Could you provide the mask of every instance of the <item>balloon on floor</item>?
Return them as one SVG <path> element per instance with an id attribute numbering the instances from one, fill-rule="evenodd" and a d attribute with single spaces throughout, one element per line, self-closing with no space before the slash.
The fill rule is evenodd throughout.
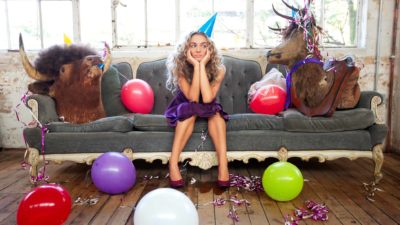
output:
<path id="1" fill-rule="evenodd" d="M 115 152 L 107 152 L 98 157 L 94 162 L 92 166 L 91 173 L 92 180 L 95 186 L 100 190 L 106 193 L 111 194 L 118 194 L 123 193 L 129 191 L 133 187 L 136 182 L 136 171 L 134 166 L 131 160 L 127 157 L 121 153 Z"/>
<path id="2" fill-rule="evenodd" d="M 133 79 L 128 81 L 122 86 L 121 93 L 121 100 L 125 107 L 131 111 L 135 113 L 147 114 L 151 112 L 153 108 L 154 100 L 154 94 L 152 89 L 150 85 L 146 81 L 139 79 Z"/>
<path id="3" fill-rule="evenodd" d="M 59 225 L 63 224 L 70 214 L 71 208 L 72 203 L 70 195 L 66 189 L 59 185 L 55 184 L 46 184 L 37 187 L 27 194 L 25 196 L 21 201 L 18 208 L 17 215 L 17 225 L 41 225 L 45 224 L 50 225 Z"/>
<path id="4" fill-rule="evenodd" d="M 262 184 L 265 191 L 268 196 L 275 200 L 280 201 L 289 201 L 297 197 L 300 193 L 303 187 L 303 178 L 302 174 L 298 168 L 294 165 L 288 162 L 276 162 L 267 167 L 267 168 L 264 172 L 262 178 Z"/>
<path id="5" fill-rule="evenodd" d="M 139 202 L 136 207 L 133 220 L 135 225 L 199 225 L 199 220 L 196 208 L 190 199 L 186 195 L 179 191 L 171 188 L 159 188 L 146 194 Z"/>

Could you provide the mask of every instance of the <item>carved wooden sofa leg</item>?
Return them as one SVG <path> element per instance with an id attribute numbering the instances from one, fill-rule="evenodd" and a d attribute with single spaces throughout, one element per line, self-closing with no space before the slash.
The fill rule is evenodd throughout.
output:
<path id="1" fill-rule="evenodd" d="M 125 148 L 122 153 L 122 154 L 126 156 L 132 161 L 133 159 L 133 150 L 130 148 Z"/>
<path id="2" fill-rule="evenodd" d="M 29 148 L 27 149 L 28 153 L 28 162 L 30 165 L 30 175 L 32 179 L 34 177 L 35 179 L 38 175 L 38 167 L 40 160 L 39 150 L 38 150 L 34 148 Z M 32 182 L 34 181 L 31 179 L 31 183 Z"/>
<path id="3" fill-rule="evenodd" d="M 284 162 L 286 162 L 288 159 L 288 150 L 284 147 L 282 147 L 278 150 L 277 154 L 279 155 L 277 157 L 279 161 Z"/>
<path id="4" fill-rule="evenodd" d="M 372 153 L 372 158 L 374 162 L 375 166 L 374 171 L 374 181 L 375 185 L 379 183 L 379 182 L 383 177 L 383 173 L 382 175 L 381 170 L 383 163 L 384 159 L 383 150 L 383 144 L 379 144 L 375 146 L 374 147 Z"/>

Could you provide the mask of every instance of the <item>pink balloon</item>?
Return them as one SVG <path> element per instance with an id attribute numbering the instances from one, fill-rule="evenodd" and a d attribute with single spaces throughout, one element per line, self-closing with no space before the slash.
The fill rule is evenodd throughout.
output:
<path id="1" fill-rule="evenodd" d="M 152 89 L 149 84 L 145 81 L 140 79 L 132 79 L 124 84 L 121 90 L 121 100 L 125 107 L 131 111 L 135 113 L 147 114 L 151 112 L 153 107 L 154 101 L 154 94 Z"/>
<path id="2" fill-rule="evenodd" d="M 260 88 L 256 93 L 250 103 L 250 107 L 252 111 L 256 113 L 269 114 L 273 115 L 278 113 L 282 111 L 284 107 L 286 96 L 286 91 L 278 85 L 274 85 L 270 84 Z"/>

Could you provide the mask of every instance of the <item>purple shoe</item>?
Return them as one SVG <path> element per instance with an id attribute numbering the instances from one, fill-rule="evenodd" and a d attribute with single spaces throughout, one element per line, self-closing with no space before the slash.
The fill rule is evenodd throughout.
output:
<path id="1" fill-rule="evenodd" d="M 179 188 L 184 186 L 184 180 L 182 179 L 174 181 L 173 182 L 170 178 L 169 180 L 169 184 L 171 188 Z"/>
<path id="2" fill-rule="evenodd" d="M 230 180 L 224 181 L 218 179 L 217 182 L 217 186 L 221 188 L 226 188 L 230 187 Z"/>

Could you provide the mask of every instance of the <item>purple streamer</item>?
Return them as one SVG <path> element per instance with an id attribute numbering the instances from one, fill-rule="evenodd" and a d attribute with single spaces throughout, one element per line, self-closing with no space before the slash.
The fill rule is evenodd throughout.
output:
<path id="1" fill-rule="evenodd" d="M 285 225 L 298 225 L 301 220 L 310 218 L 315 221 L 327 221 L 328 219 L 328 213 L 329 211 L 326 205 L 322 203 L 317 203 L 311 200 L 306 200 L 305 203 L 307 209 L 303 209 L 303 208 L 299 209 L 295 209 L 293 213 L 294 217 L 289 215 L 285 216 Z"/>

